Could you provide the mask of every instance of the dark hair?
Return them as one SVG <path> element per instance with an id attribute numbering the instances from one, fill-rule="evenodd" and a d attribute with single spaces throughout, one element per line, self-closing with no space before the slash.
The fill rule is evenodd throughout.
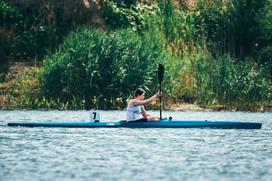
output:
<path id="1" fill-rule="evenodd" d="M 146 92 L 141 88 L 137 88 L 134 93 L 134 95 L 135 99 L 138 95 L 141 95 Z"/>

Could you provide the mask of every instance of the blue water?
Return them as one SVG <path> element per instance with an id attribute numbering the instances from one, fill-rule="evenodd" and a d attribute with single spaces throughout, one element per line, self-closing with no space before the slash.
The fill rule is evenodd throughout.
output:
<path id="1" fill-rule="evenodd" d="M 7 127 L 6 122 L 25 121 L 86 121 L 90 118 L 88 111 L 0 111 L 0 180 L 99 180 L 136 180 L 165 180 L 169 181 L 178 180 L 215 180 L 271 180 L 272 176 L 272 113 L 216 112 L 165 112 L 164 116 L 172 116 L 177 119 L 196 120 L 210 120 L 260 122 L 264 124 L 261 130 L 231 130 L 209 129 L 157 129 L 103 128 L 96 129 L 80 128 L 39 128 Z M 101 120 L 112 121 L 125 118 L 125 113 L 121 111 L 101 111 Z"/>

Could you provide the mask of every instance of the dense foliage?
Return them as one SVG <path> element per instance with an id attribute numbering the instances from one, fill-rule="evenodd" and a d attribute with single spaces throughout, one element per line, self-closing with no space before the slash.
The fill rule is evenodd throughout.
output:
<path id="1" fill-rule="evenodd" d="M 271 105 L 272 93 L 272 0 L 233 0 L 229 1 L 219 0 L 207 1 L 203 0 L 193 1 L 166 0 L 148 1 L 128 0 L 114 0 L 94 1 L 100 4 L 96 7 L 93 3 L 89 9 L 84 7 L 82 1 L 61 1 L 57 0 L 49 1 L 31 1 L 24 2 L 13 0 L 8 1 L 0 0 L 0 45 L 0 63 L 10 58 L 31 60 L 44 58 L 44 72 L 41 87 L 41 94 L 36 94 L 33 99 L 46 103 L 46 107 L 56 107 L 60 105 L 65 108 L 100 108 L 104 109 L 125 107 L 126 100 L 136 87 L 143 87 L 153 93 L 157 88 L 156 71 L 157 63 L 163 63 L 166 68 L 164 84 L 164 97 L 166 102 L 178 102 L 182 101 L 204 105 L 222 105 L 230 108 L 247 109 Z M 34 104 L 39 108 L 45 104 Z"/>
<path id="2" fill-rule="evenodd" d="M 85 9 L 81 1 L 67 0 L 50 0 L 52 1 L 36 0 L 21 1 L 13 0 L 0 0 L 0 24 L 2 32 L 0 38 L 1 48 L 5 57 L 13 57 L 17 59 L 22 59 L 30 61 L 34 58 L 40 59 L 46 54 L 54 51 L 56 46 L 63 41 L 63 39 L 70 31 L 83 24 L 89 23 L 92 24 L 91 20 L 87 19 L 91 14 Z"/>
<path id="3" fill-rule="evenodd" d="M 133 92 L 138 87 L 143 87 L 147 88 L 156 87 L 156 80 L 154 77 L 156 69 L 154 67 L 159 61 L 164 59 L 164 50 L 154 35 L 151 40 L 149 36 L 139 36 L 134 32 L 130 30 L 122 30 L 111 32 L 101 32 L 88 28 L 84 28 L 71 34 L 67 37 L 54 55 L 47 58 L 44 64 L 44 79 L 45 97 L 50 98 L 59 99 L 64 102 L 74 100 L 79 104 L 83 102 L 86 108 L 97 107 L 106 109 L 118 106 L 124 107 L 126 100 Z"/>

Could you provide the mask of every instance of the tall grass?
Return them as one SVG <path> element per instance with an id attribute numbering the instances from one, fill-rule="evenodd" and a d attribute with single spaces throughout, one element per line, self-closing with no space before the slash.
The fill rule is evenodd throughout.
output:
<path id="1" fill-rule="evenodd" d="M 80 102 L 84 100 L 86 109 L 96 107 L 106 109 L 119 106 L 124 107 L 126 100 L 133 92 L 138 87 L 143 87 L 154 92 L 154 87 L 157 87 L 156 74 L 156 66 L 164 57 L 164 51 L 162 46 L 155 36 L 139 36 L 131 30 L 119 30 L 112 32 L 102 32 L 85 27 L 74 33 L 70 34 L 59 48 L 58 52 L 51 56 L 47 57 L 44 63 L 44 84 L 45 96 L 48 98 L 59 99 L 64 102 L 74 99 Z"/>
<path id="2" fill-rule="evenodd" d="M 237 29 L 240 25 L 239 23 L 246 23 L 248 19 L 242 20 L 235 19 L 235 23 L 231 21 L 234 17 L 239 18 L 243 11 L 248 12 L 244 6 L 255 7 L 258 9 L 262 8 L 263 3 L 244 1 L 240 2 L 234 1 L 227 3 L 220 0 L 212 2 L 208 1 L 199 1 L 195 9 L 189 11 L 183 6 L 178 10 L 171 0 L 166 1 L 160 1 L 160 8 L 155 16 L 149 17 L 148 30 L 157 33 L 166 49 L 170 48 L 174 54 L 169 54 L 169 62 L 165 62 L 166 66 L 170 73 L 166 75 L 168 83 L 165 88 L 169 96 L 174 100 L 180 100 L 205 105 L 224 105 L 227 107 L 244 107 L 240 109 L 248 109 L 262 105 L 267 105 L 271 104 L 271 73 L 269 76 L 270 63 L 259 65 L 250 57 L 242 59 L 240 57 L 247 55 L 244 51 L 249 49 L 250 43 L 241 42 L 236 36 L 244 32 L 249 32 L 242 36 L 248 36 L 253 30 L 258 37 L 260 35 L 258 30 L 259 26 L 255 9 L 250 16 L 254 21 L 249 25 L 255 28 Z M 267 50 L 263 52 L 264 58 L 259 58 L 259 62 L 268 62 L 269 52 Z M 252 37 L 249 41 L 255 41 Z"/>
<path id="3" fill-rule="evenodd" d="M 271 104 L 271 97 L 272 83 L 270 78 L 266 71 L 267 67 L 259 66 L 251 61 L 247 60 L 243 62 L 238 62 L 233 60 L 229 55 L 225 55 L 221 57 L 215 58 L 208 56 L 203 56 L 201 53 L 195 60 L 194 89 L 195 103 L 205 105 L 213 105 L 220 104 L 226 107 L 234 107 L 242 110 L 249 109 L 253 109 L 261 105 L 267 105 Z"/>

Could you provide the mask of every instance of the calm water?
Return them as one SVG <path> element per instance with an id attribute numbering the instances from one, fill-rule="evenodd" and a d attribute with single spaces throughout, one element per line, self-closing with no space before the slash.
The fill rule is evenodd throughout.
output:
<path id="1" fill-rule="evenodd" d="M 25 121 L 86 121 L 90 118 L 88 111 L 0 111 L 0 180 L 118 180 L 194 180 L 238 180 L 271 180 L 272 174 L 272 113 L 212 112 L 165 112 L 164 116 L 171 116 L 175 118 L 191 120 L 209 120 L 261 122 L 263 126 L 261 130 L 231 130 L 209 129 L 143 129 L 115 128 L 110 129 L 66 128 L 37 128 L 7 127 L 6 122 Z M 121 111 L 101 111 L 101 119 L 112 121 L 125 118 L 125 113 Z"/>

